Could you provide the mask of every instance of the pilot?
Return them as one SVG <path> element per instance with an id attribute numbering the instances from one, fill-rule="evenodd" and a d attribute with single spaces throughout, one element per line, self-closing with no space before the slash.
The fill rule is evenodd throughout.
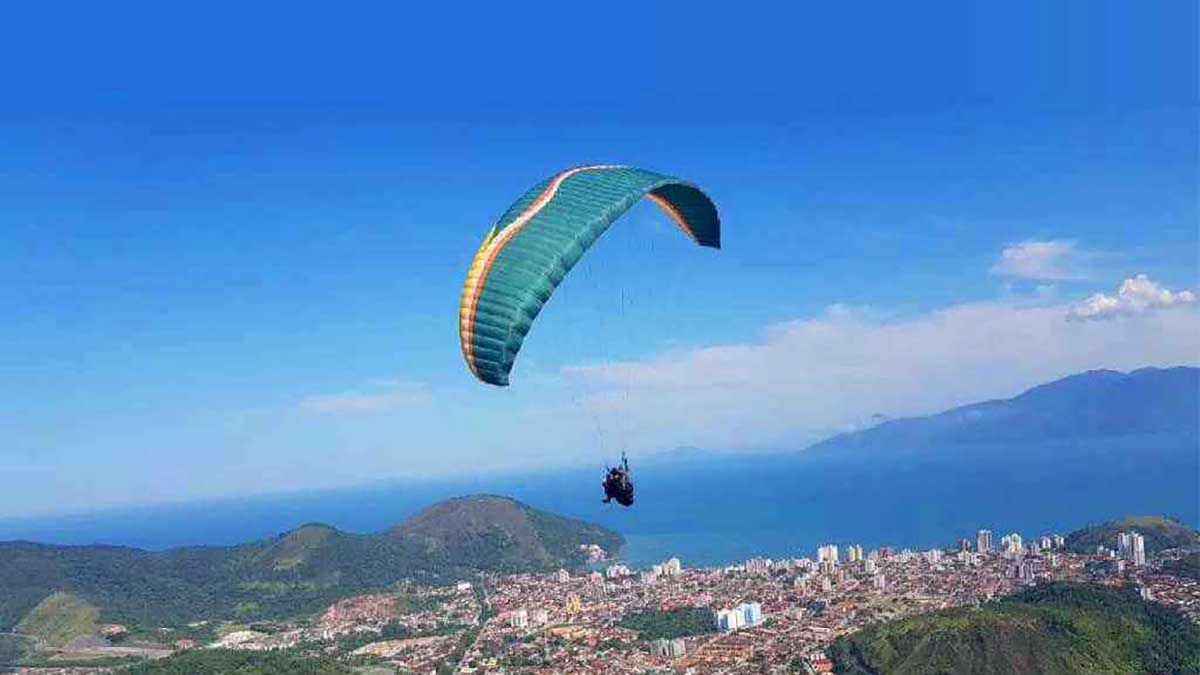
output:
<path id="1" fill-rule="evenodd" d="M 604 503 L 609 503 L 615 499 L 620 504 L 627 507 L 632 505 L 634 498 L 634 487 L 630 475 L 629 465 L 624 453 L 622 453 L 622 461 L 620 466 L 610 468 L 606 477 L 602 484 L 605 494 Z"/>

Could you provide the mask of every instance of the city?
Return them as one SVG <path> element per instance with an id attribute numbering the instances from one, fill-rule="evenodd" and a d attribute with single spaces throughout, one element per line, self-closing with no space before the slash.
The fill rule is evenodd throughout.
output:
<path id="1" fill-rule="evenodd" d="M 997 539 L 986 529 L 952 547 L 917 551 L 884 547 L 866 552 L 860 545 L 821 545 L 814 558 L 752 559 L 741 564 L 715 568 L 689 568 L 676 557 L 640 571 L 610 560 L 593 546 L 591 572 L 573 574 L 565 570 L 539 574 L 487 575 L 437 588 L 404 583 L 391 592 L 360 595 L 339 601 L 311 620 L 219 627 L 206 645 L 191 639 L 174 641 L 175 652 L 209 648 L 266 651 L 333 657 L 363 673 L 529 673 L 688 673 L 699 675 L 833 672 L 833 664 L 826 651 L 834 640 L 873 624 L 934 610 L 976 606 L 1038 584 L 1054 581 L 1136 587 L 1143 598 L 1173 607 L 1200 623 L 1200 581 L 1170 572 L 1170 563 L 1188 552 L 1179 548 L 1148 556 L 1144 536 L 1136 531 L 1121 532 L 1114 543 L 1087 553 L 1070 552 L 1059 534 L 1026 539 L 1014 532 Z M 110 668 L 20 669 L 21 673 L 102 673 Z"/>

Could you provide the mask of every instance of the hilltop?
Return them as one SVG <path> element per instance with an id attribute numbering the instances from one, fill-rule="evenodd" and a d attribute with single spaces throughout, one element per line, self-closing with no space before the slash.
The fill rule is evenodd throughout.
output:
<path id="1" fill-rule="evenodd" d="M 980 675 L 1005 675 L 1010 673 L 1058 675 L 1147 672 L 1200 673 L 1200 627 L 1165 606 L 1143 601 L 1134 589 L 1056 583 L 1038 586 L 975 610 L 965 608 L 925 614 L 871 627 L 836 641 L 830 651 L 839 672 L 854 675 L 936 675 L 946 673 L 970 673 Z"/>
<path id="2" fill-rule="evenodd" d="M 576 567 L 585 561 L 578 545 L 594 543 L 614 552 L 624 543 L 620 534 L 588 523 L 558 516 L 503 497 L 471 496 L 436 504 L 396 527 L 377 534 L 348 533 L 324 524 L 310 523 L 272 538 L 228 547 L 185 547 L 156 552 L 113 546 L 57 546 L 23 542 L 0 542 L 0 631 L 18 625 L 61 625 L 66 619 L 37 619 L 41 617 L 70 617 L 142 625 L 177 625 L 200 618 L 249 620 L 293 616 L 316 611 L 341 597 L 391 586 L 403 578 L 435 584 L 468 577 L 480 571 L 514 572 Z M 50 612 L 47 608 L 63 604 L 65 597 L 71 606 L 95 608 L 96 613 Z"/>
<path id="3" fill-rule="evenodd" d="M 1075 553 L 1095 553 L 1097 546 L 1103 546 L 1116 550 L 1118 533 L 1133 530 L 1144 536 L 1146 554 L 1155 553 L 1167 549 L 1200 545 L 1200 534 L 1177 520 L 1162 516 L 1132 516 L 1117 520 L 1086 527 L 1071 533 L 1066 537 L 1066 546 Z"/>
<path id="4" fill-rule="evenodd" d="M 430 507 L 388 532 L 390 536 L 424 544 L 428 553 L 453 560 L 471 560 L 491 570 L 518 570 L 532 565 L 549 566 L 578 566 L 586 559 L 577 545 L 582 541 L 596 543 L 606 550 L 615 551 L 624 543 L 620 536 L 610 530 L 583 521 L 550 514 L 530 507 L 510 498 L 490 495 L 475 495 L 442 501 Z"/>
<path id="5" fill-rule="evenodd" d="M 884 451 L 893 449 L 946 448 L 985 443 L 1013 444 L 1133 436 L 1182 436 L 1194 440 L 1200 433 L 1200 368 L 1182 366 L 1163 369 L 1145 368 L 1126 373 L 1109 370 L 1088 371 L 1034 387 L 1010 399 L 986 401 L 955 408 L 933 415 L 890 420 L 869 429 L 839 435 L 811 446 L 809 452 L 842 454 L 856 450 Z"/>

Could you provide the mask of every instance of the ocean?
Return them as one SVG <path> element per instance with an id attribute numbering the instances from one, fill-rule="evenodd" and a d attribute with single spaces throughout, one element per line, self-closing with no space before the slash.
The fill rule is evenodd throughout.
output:
<path id="1" fill-rule="evenodd" d="M 441 498 L 481 492 L 511 496 L 538 508 L 603 524 L 624 534 L 628 542 L 619 555 L 628 563 L 641 568 L 675 555 L 693 567 L 737 563 L 752 557 L 812 557 L 818 544 L 830 543 L 919 549 L 952 544 L 982 528 L 1027 536 L 1066 532 L 1085 525 L 1133 514 L 1163 514 L 1200 526 L 1200 455 L 1193 437 L 1169 439 L 1133 437 L 1115 440 L 890 453 L 879 457 L 809 457 L 800 453 L 641 466 L 632 458 L 639 499 L 631 509 L 601 504 L 600 471 L 575 469 L 528 475 L 370 485 L 353 489 L 265 496 L 54 517 L 0 519 L 0 540 L 21 539 L 60 544 L 102 543 L 157 549 L 187 545 L 227 545 L 278 534 L 308 522 L 323 522 L 354 533 L 384 530 Z"/>

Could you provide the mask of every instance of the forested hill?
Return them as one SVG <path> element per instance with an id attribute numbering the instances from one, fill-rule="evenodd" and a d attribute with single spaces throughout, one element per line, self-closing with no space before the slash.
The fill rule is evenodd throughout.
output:
<path id="1" fill-rule="evenodd" d="M 623 543 L 623 537 L 608 529 L 541 511 L 505 497 L 471 496 L 436 504 L 399 526 L 377 534 L 353 534 L 320 524 L 308 524 L 273 538 L 230 547 L 192 547 L 153 552 L 114 546 L 57 546 L 23 542 L 0 542 L 0 630 L 9 630 L 48 596 L 64 592 L 99 610 L 100 620 L 153 626 L 174 625 L 200 619 L 232 618 L 249 619 L 289 616 L 313 612 L 346 595 L 388 586 L 403 578 L 436 584 L 467 577 L 479 571 L 531 571 L 580 566 L 585 560 L 579 545 L 595 543 L 614 553 Z"/>
<path id="2" fill-rule="evenodd" d="M 1083 528 L 1066 535 L 1066 547 L 1077 553 L 1090 554 L 1095 552 L 1099 545 L 1116 550 L 1119 532 L 1136 531 L 1144 537 L 1146 554 L 1155 553 L 1167 549 L 1200 546 L 1200 533 L 1178 521 L 1171 518 L 1160 516 L 1133 516 Z"/>
<path id="3" fill-rule="evenodd" d="M 835 642 L 830 651 L 838 672 L 853 675 L 938 675 L 946 673 L 971 673 L 981 675 L 1045 674 L 1062 675 L 1090 675 L 1096 673 L 1200 673 L 1200 627 L 1169 608 L 1142 600 L 1135 589 L 1057 583 L 1034 587 L 1015 596 L 992 602 L 977 610 L 964 608 L 921 615 L 867 628 Z"/>

